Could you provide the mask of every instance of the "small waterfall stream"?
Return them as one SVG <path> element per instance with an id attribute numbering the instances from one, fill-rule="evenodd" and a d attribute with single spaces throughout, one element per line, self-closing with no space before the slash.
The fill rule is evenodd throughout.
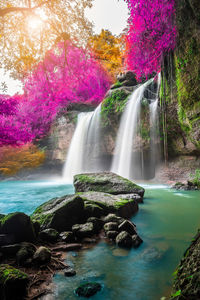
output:
<path id="1" fill-rule="evenodd" d="M 134 91 L 129 100 L 121 119 L 120 126 L 118 132 L 114 156 L 112 164 L 111 171 L 129 179 L 143 179 L 147 177 L 153 178 L 155 174 L 156 147 L 154 142 L 157 140 L 158 124 L 157 110 L 158 104 L 158 99 L 159 83 L 160 79 L 158 79 L 157 89 L 157 93 L 150 92 L 151 96 L 154 95 L 153 99 L 146 99 L 150 102 L 149 107 L 149 116 L 150 120 L 149 124 L 150 130 L 149 142 L 150 146 L 150 150 L 144 153 L 144 147 L 140 131 L 142 126 L 141 111 L 142 101 L 144 97 L 145 92 L 153 82 L 155 79 L 151 79 L 141 85 Z M 153 175 L 146 176 L 145 171 L 145 164 L 146 160 L 150 171 L 146 173 L 153 173 Z"/>
<path id="2" fill-rule="evenodd" d="M 68 151 L 66 161 L 64 166 L 63 175 L 64 179 L 68 182 L 73 182 L 73 176 L 77 174 L 89 172 L 94 172 L 101 171 L 100 146 L 100 122 L 101 104 L 92 112 L 80 113 L 78 116 L 78 120 L 76 128 Z"/>

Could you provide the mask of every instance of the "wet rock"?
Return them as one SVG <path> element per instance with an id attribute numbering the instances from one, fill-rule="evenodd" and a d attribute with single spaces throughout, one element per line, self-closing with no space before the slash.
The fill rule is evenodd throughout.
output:
<path id="1" fill-rule="evenodd" d="M 134 193 L 139 195 L 143 197 L 144 193 L 144 189 L 131 181 L 113 173 L 109 172 L 104 172 L 100 173 L 91 173 L 76 175 L 74 177 L 74 184 L 76 192 L 86 192 L 93 191 L 113 194 L 117 195 L 118 194 L 127 194 Z"/>
<path id="2" fill-rule="evenodd" d="M 182 258 L 180 263 L 175 272 L 176 276 L 174 278 L 173 288 L 172 295 L 170 299 L 177 300 L 188 299 L 200 299 L 200 229 L 197 234 L 193 239 L 190 245 L 186 251 L 185 252 L 183 258 Z"/>
<path id="3" fill-rule="evenodd" d="M 136 76 L 133 72 L 129 71 L 125 72 L 127 73 L 122 73 L 117 76 L 117 80 L 124 85 L 125 85 L 126 82 L 128 82 L 130 86 L 131 85 L 132 86 L 137 85 L 137 81 Z"/>
<path id="4" fill-rule="evenodd" d="M 88 216 L 88 209 L 87 211 L 88 206 L 92 207 L 99 208 L 102 216 L 108 215 L 110 213 L 118 214 L 121 217 L 128 218 L 134 214 L 138 211 L 138 206 L 137 202 L 133 199 L 121 199 L 118 195 L 114 195 L 106 193 L 100 192 L 86 192 L 82 193 L 78 193 L 80 194 L 78 195 L 84 199 L 85 211 L 85 216 L 89 217 Z M 90 209 L 90 213 L 94 213 L 94 211 Z"/>
<path id="5" fill-rule="evenodd" d="M 88 298 L 94 295 L 99 291 L 100 291 L 102 287 L 101 288 L 101 284 L 93 282 L 87 282 L 89 283 L 85 283 L 79 286 L 75 291 L 76 294 L 80 297 L 84 297 Z"/>
<path id="6" fill-rule="evenodd" d="M 89 223 L 81 224 L 77 224 L 72 226 L 72 230 L 75 236 L 79 238 L 91 237 L 93 234 L 94 236 L 95 230 L 94 226 L 92 222 L 87 222 Z"/>
<path id="7" fill-rule="evenodd" d="M 36 221 L 32 223 L 34 224 L 33 225 L 36 236 L 38 236 L 38 235 L 40 231 L 40 223 Z"/>
<path id="8" fill-rule="evenodd" d="M 111 222 L 104 224 L 104 229 L 106 232 L 109 231 L 118 231 L 118 223 L 114 222 Z"/>
<path id="9" fill-rule="evenodd" d="M 87 222 L 91 222 L 93 223 L 95 232 L 97 233 L 102 229 L 103 225 L 103 221 L 100 219 L 95 217 L 92 217 L 88 218 Z"/>
<path id="10" fill-rule="evenodd" d="M 49 263 L 51 259 L 51 251 L 47 248 L 42 246 L 38 248 L 35 253 L 33 259 L 33 261 L 39 265 L 41 265 Z"/>
<path id="11" fill-rule="evenodd" d="M 116 231 L 107 231 L 106 234 L 106 236 L 110 239 L 114 240 L 118 234 L 118 232 Z"/>
<path id="12" fill-rule="evenodd" d="M 29 280 L 28 279 L 28 275 L 18 269 L 12 267 L 12 266 L 4 264 L 0 264 L 0 299 L 5 300 L 23 300 L 26 295 L 27 288 Z"/>
<path id="13" fill-rule="evenodd" d="M 64 271 L 64 275 L 67 277 L 71 277 L 76 275 L 76 271 L 74 269 L 70 268 L 69 269 L 65 269 Z"/>
<path id="14" fill-rule="evenodd" d="M 187 181 L 187 183 L 179 182 L 178 182 L 172 186 L 173 189 L 180 190 L 199 190 L 200 188 L 200 181 L 198 182 L 194 181 L 196 182 L 192 181 Z"/>
<path id="15" fill-rule="evenodd" d="M 97 203 L 93 202 L 89 200 L 90 201 L 85 200 L 84 203 L 84 214 L 86 218 L 86 219 L 92 217 L 96 217 L 98 218 L 104 215 L 105 213 L 104 208 L 102 207 Z M 82 195 L 83 197 L 86 195 Z"/>
<path id="16" fill-rule="evenodd" d="M 13 234 L 0 234 L 0 246 L 9 245 L 15 243 L 15 238 Z"/>
<path id="17" fill-rule="evenodd" d="M 33 256 L 35 252 L 35 248 L 32 244 L 28 243 L 22 243 L 20 246 L 20 248 L 16 254 L 16 259 L 18 264 L 22 266 L 26 265 L 28 259 L 33 257 Z"/>
<path id="18" fill-rule="evenodd" d="M 120 194 L 120 198 L 123 199 L 127 199 L 131 200 L 131 199 L 136 201 L 138 203 L 143 203 L 143 197 L 137 194 Z"/>
<path id="19" fill-rule="evenodd" d="M 1 221 L 1 233 L 4 234 L 9 234 L 14 235 L 15 241 L 15 243 L 22 242 L 24 241 L 31 242 L 35 240 L 35 234 L 32 222 L 30 218 L 30 217 L 25 214 L 20 212 L 15 212 L 17 213 L 12 213 L 5 216 Z"/>
<path id="20" fill-rule="evenodd" d="M 131 235 L 127 232 L 125 231 L 123 231 L 119 233 L 116 238 L 116 243 L 119 247 L 130 248 L 132 247 L 132 239 Z"/>
<path id="21" fill-rule="evenodd" d="M 136 234 L 132 236 L 132 244 L 134 248 L 138 248 L 141 244 L 142 242 L 143 244 L 143 240 Z"/>
<path id="22" fill-rule="evenodd" d="M 74 242 L 75 240 L 75 239 L 74 235 L 72 231 L 65 231 L 67 232 L 62 232 L 60 235 L 62 241 L 68 243 Z"/>
<path id="23" fill-rule="evenodd" d="M 117 257 L 127 257 L 129 255 L 130 251 L 128 249 L 122 248 L 116 248 L 118 249 L 114 249 L 112 252 L 113 255 Z"/>
<path id="24" fill-rule="evenodd" d="M 33 221 L 38 221 L 43 229 L 49 228 L 53 228 L 59 232 L 71 230 L 71 227 L 75 224 L 82 222 L 84 218 L 84 201 L 79 195 L 75 195 L 62 196 L 64 197 L 55 198 L 43 204 L 37 208 L 34 212 L 31 217 Z"/>
<path id="25" fill-rule="evenodd" d="M 59 234 L 55 229 L 51 228 L 48 228 L 50 229 L 46 229 L 40 232 L 39 234 L 39 238 L 43 241 L 47 242 L 54 243 L 58 240 L 59 236 Z"/>
<path id="26" fill-rule="evenodd" d="M 120 224 L 118 228 L 120 232 L 121 231 L 125 231 L 129 233 L 131 235 L 137 234 L 136 233 L 136 227 L 131 221 L 127 220 L 126 220 Z"/>
<path id="27" fill-rule="evenodd" d="M 118 224 L 123 222 L 124 220 L 124 219 L 120 217 L 115 214 L 109 214 L 103 218 L 104 223 L 114 222 L 118 223 Z"/>

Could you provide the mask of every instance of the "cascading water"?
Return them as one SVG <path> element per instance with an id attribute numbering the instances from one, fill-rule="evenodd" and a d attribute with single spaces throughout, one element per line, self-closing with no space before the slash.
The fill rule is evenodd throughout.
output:
<path id="1" fill-rule="evenodd" d="M 64 180 L 68 182 L 73 182 L 73 176 L 77 174 L 89 172 L 94 172 L 101 171 L 100 146 L 100 122 L 101 104 L 93 112 L 81 113 L 78 116 L 78 120 L 76 128 L 68 151 L 63 173 Z"/>
<path id="2" fill-rule="evenodd" d="M 159 73 L 158 77 L 158 81 L 157 86 L 156 98 L 154 102 L 153 100 L 150 105 L 150 131 L 150 166 L 151 170 L 154 170 L 154 174 L 160 161 L 161 157 L 161 153 L 160 136 L 159 123 L 158 110 L 159 92 L 161 81 L 161 76 Z"/>
<path id="3" fill-rule="evenodd" d="M 151 103 L 149 108 L 150 122 L 152 128 L 150 131 L 150 156 L 148 151 L 144 151 L 144 147 L 143 143 L 141 130 L 142 126 L 141 111 L 142 100 L 143 100 L 146 89 L 152 84 L 154 79 L 150 79 L 145 83 L 141 85 L 134 91 L 129 100 L 121 119 L 120 126 L 117 137 L 116 145 L 112 164 L 111 171 L 129 179 L 142 179 L 148 177 L 152 177 L 152 175 L 148 176 L 145 169 L 145 161 L 148 161 L 148 168 L 150 169 L 153 163 L 154 158 L 152 158 L 155 154 L 154 148 L 155 146 L 151 140 L 155 135 L 155 130 L 157 130 L 157 126 L 155 125 L 157 118 L 158 90 L 158 83 L 157 86 L 157 91 L 155 94 L 154 99 L 147 99 Z"/>

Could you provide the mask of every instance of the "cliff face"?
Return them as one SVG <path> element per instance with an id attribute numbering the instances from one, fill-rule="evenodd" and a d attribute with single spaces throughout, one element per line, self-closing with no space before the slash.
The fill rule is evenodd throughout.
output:
<path id="1" fill-rule="evenodd" d="M 200 0 L 177 0 L 176 6 L 176 19 L 178 36 L 177 37 L 177 46 L 175 52 L 171 54 L 165 59 L 163 76 L 164 80 L 165 95 L 167 104 L 167 123 L 168 145 L 169 155 L 170 157 L 180 155 L 194 155 L 198 156 L 200 153 Z"/>

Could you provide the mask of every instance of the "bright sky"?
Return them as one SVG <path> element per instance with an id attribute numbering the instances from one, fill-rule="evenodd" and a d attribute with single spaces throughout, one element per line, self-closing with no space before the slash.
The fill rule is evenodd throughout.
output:
<path id="1" fill-rule="evenodd" d="M 94 25 L 94 29 L 96 33 L 100 33 L 101 29 L 108 29 L 114 34 L 120 34 L 126 26 L 127 25 L 128 13 L 128 8 L 126 2 L 123 0 L 94 0 L 93 4 L 94 3 L 92 8 L 86 11 L 86 15 L 89 20 L 93 21 Z"/>
<path id="2" fill-rule="evenodd" d="M 101 29 L 106 29 L 110 30 L 114 34 L 119 35 L 127 25 L 128 14 L 128 10 L 127 5 L 124 0 L 94 0 L 92 8 L 86 11 L 86 17 L 94 23 L 94 30 L 96 34 L 100 33 Z M 10 78 L 9 73 L 4 74 L 4 70 L 0 69 L 0 89 L 2 82 L 6 82 L 8 88 L 6 93 L 10 95 L 17 93 L 22 93 L 22 85 L 20 81 L 14 80 Z M 0 94 L 3 93 L 1 88 L 0 90 Z"/>

